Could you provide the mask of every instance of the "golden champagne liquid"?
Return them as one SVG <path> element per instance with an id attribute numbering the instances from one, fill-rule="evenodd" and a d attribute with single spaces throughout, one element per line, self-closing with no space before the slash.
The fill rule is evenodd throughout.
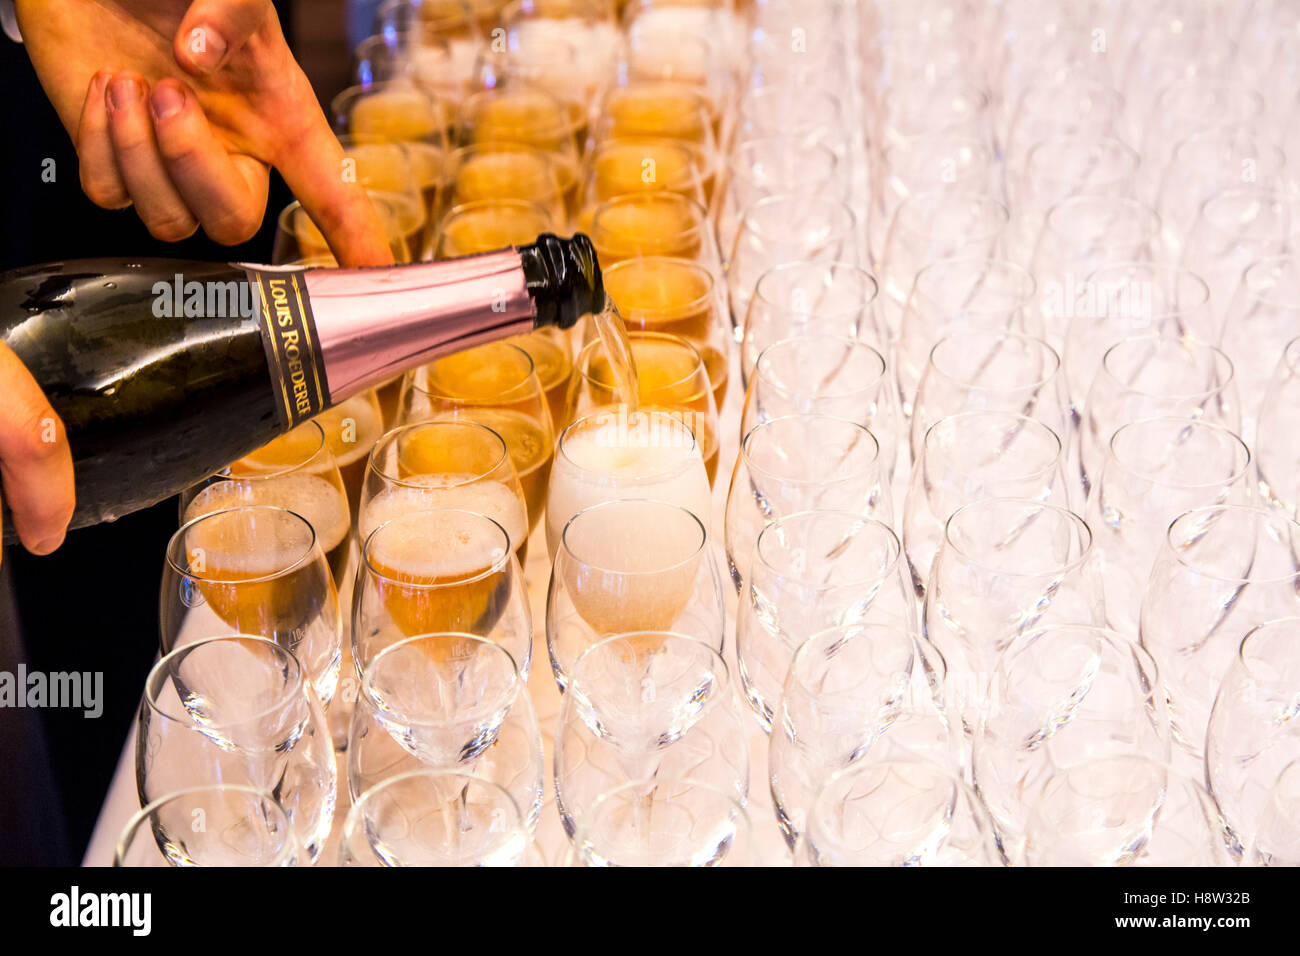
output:
<path id="1" fill-rule="evenodd" d="M 638 367 L 627 332 L 626 325 L 613 300 L 607 295 L 604 310 L 592 317 L 604 354 L 606 378 L 616 393 L 617 400 L 627 405 L 629 412 L 635 412 L 639 407 L 641 390 Z"/>
<path id="2" fill-rule="evenodd" d="M 553 461 L 554 447 L 553 433 L 532 415 L 507 409 L 483 408 L 473 410 L 468 417 L 496 431 L 505 441 L 520 482 L 527 510 L 529 528 L 536 527 L 545 508 L 547 487 Z"/>
<path id="3" fill-rule="evenodd" d="M 612 93 L 605 103 L 606 130 L 613 137 L 645 136 L 684 141 L 703 146 L 711 141 L 712 131 L 707 100 L 690 86 L 668 82 L 648 82 L 619 89 Z"/>
<path id="4" fill-rule="evenodd" d="M 705 224 L 701 209 L 690 200 L 671 193 L 618 197 L 596 209 L 588 230 L 604 269 L 626 259 L 644 256 L 666 256 L 695 260 L 703 254 L 703 239 Z"/>
<path id="5" fill-rule="evenodd" d="M 592 162 L 592 192 L 586 197 L 589 204 L 603 202 L 617 196 L 646 192 L 669 191 L 701 202 L 707 207 L 712 195 L 712 173 L 690 144 L 667 140 L 645 139 L 641 140 L 610 140 L 599 149 Z"/>
<path id="6" fill-rule="evenodd" d="M 321 428 L 339 471 L 350 505 L 353 520 L 355 520 L 370 451 L 384 431 L 384 417 L 377 390 L 371 389 L 323 412 L 314 419 Z"/>
<path id="7" fill-rule="evenodd" d="M 708 275 L 689 262 L 660 259 L 640 259 L 604 273 L 607 295 L 619 304 L 626 324 L 630 330 L 672 334 L 691 342 L 700 353 L 713 390 L 716 408 L 721 410 L 727 392 L 729 365 L 726 354 L 713 344 L 717 304 Z"/>
<path id="8" fill-rule="evenodd" d="M 415 87 L 390 86 L 359 98 L 353 106 L 349 116 L 349 131 L 357 141 L 384 142 L 437 141 L 449 123 L 446 107 L 432 101 Z"/>
<path id="9" fill-rule="evenodd" d="M 522 554 L 526 548 L 529 527 L 526 506 L 518 485 L 492 479 L 479 479 L 473 471 L 459 472 L 447 471 L 406 474 L 402 477 L 403 485 L 390 486 L 368 503 L 359 525 L 360 537 L 364 540 L 383 523 L 410 513 L 442 509 L 457 509 L 481 514 L 497 523 L 507 535 L 516 554 Z M 423 452 L 417 452 L 421 467 L 434 467 Z"/>
<path id="10" fill-rule="evenodd" d="M 567 217 L 571 196 L 577 196 L 577 170 L 552 160 L 547 155 L 535 151 L 503 149 L 476 153 L 465 157 L 458 168 L 453 185 L 455 203 L 494 199 L 521 199 L 543 204 L 558 217 Z"/>
<path id="11" fill-rule="evenodd" d="M 568 399 L 568 389 L 573 363 L 566 339 L 555 329 L 541 329 L 525 335 L 508 338 L 506 341 L 518 346 L 528 353 L 533 360 L 535 370 L 544 391 L 552 420 L 554 433 L 558 435 L 569 420 Z"/>

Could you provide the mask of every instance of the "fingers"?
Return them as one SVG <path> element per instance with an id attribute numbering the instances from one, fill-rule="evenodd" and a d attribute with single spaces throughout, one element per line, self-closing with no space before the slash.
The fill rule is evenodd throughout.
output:
<path id="1" fill-rule="evenodd" d="M 164 79 L 154 86 L 150 98 L 155 137 L 166 172 L 191 213 L 215 241 L 230 245 L 245 242 L 255 234 L 262 221 L 268 190 L 268 174 L 265 166 L 248 157 L 232 157 L 216 139 L 196 99 L 184 84 L 176 80 Z"/>
<path id="2" fill-rule="evenodd" d="M 40 388 L 14 353 L 0 343 L 0 393 L 6 396 L 4 412 L 0 417 L 0 473 L 5 498 L 13 515 L 15 527 L 25 547 L 34 554 L 48 554 L 61 544 L 75 507 L 73 465 L 62 422 L 49 404 Z"/>
<path id="3" fill-rule="evenodd" d="M 313 98 L 304 108 L 314 112 L 312 127 L 303 134 L 289 137 L 275 164 L 290 189 L 322 233 L 339 264 L 345 266 L 386 265 L 394 261 L 383 224 L 364 189 L 351 177 L 343 176 L 344 151 Z"/>
<path id="4" fill-rule="evenodd" d="M 139 75 L 124 72 L 112 76 L 107 85 L 108 129 L 119 173 L 140 217 L 154 236 L 165 241 L 178 241 L 194 233 L 198 226 L 197 220 L 172 182 L 155 138 L 146 82 Z"/>
<path id="5" fill-rule="evenodd" d="M 96 205 L 109 209 L 119 209 L 130 205 L 131 201 L 117 168 L 112 142 L 109 135 L 106 93 L 110 72 L 102 69 L 93 76 L 88 88 L 76 135 L 76 146 L 79 158 L 81 184 L 84 192 Z"/>
<path id="6" fill-rule="evenodd" d="M 273 7 L 268 0 L 194 0 L 183 19 L 174 39 L 174 54 L 181 67 L 193 75 L 205 75 L 220 69 L 231 54 L 243 46 L 265 23 Z"/>

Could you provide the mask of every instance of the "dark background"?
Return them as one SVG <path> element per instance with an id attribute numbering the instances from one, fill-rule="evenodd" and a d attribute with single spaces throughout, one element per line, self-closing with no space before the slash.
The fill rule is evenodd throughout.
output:
<path id="1" fill-rule="evenodd" d="M 6 548 L 0 563 L 0 671 L 13 672 L 24 658 L 30 671 L 103 671 L 103 716 L 87 720 L 79 710 L 0 709 L 0 865 L 75 865 L 80 862 L 139 702 L 143 682 L 158 650 L 157 593 L 165 544 L 178 525 L 175 500 L 111 523 L 71 533 L 62 548 L 48 557 L 35 557 L 16 547 Z M 22 47 L 0 36 L 0 126 L 8 137 L 0 153 L 0 270 L 60 259 L 107 256 L 146 256 L 228 261 L 269 261 L 277 212 L 292 198 L 274 175 L 268 211 L 258 235 L 244 246 L 222 247 L 199 235 L 172 245 L 152 238 L 132 210 L 105 211 L 88 202 L 80 188 L 76 155 L 68 135 L 43 93 Z M 330 28 L 343 40 L 342 3 L 325 3 L 340 15 L 323 17 L 313 9 L 312 34 L 303 48 L 314 52 L 306 66 L 326 98 L 337 90 L 347 69 L 346 47 L 317 41 Z M 292 2 L 276 2 L 287 37 L 294 38 Z M 42 182 L 42 165 L 47 158 L 55 160 L 55 182 Z"/>

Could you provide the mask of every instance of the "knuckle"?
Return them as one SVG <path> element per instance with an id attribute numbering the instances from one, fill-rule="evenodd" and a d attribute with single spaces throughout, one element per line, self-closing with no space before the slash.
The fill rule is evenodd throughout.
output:
<path id="1" fill-rule="evenodd" d="M 222 216 L 209 223 L 204 224 L 205 232 L 215 241 L 223 245 L 237 245 L 251 240 L 257 233 L 260 223 L 253 217 L 233 212 Z"/>
<path id="2" fill-rule="evenodd" d="M 145 222 L 150 233 L 159 240 L 169 242 L 176 242 L 184 239 L 194 234 L 198 227 L 197 221 L 188 213 L 170 212 L 149 217 Z"/>

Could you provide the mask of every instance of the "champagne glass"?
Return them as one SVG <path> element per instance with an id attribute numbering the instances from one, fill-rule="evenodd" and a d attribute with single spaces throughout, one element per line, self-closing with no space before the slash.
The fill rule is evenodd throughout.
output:
<path id="1" fill-rule="evenodd" d="M 876 313 L 879 288 L 875 279 L 862 269 L 847 262 L 822 261 L 796 262 L 777 264 L 758 278 L 743 319 L 741 335 L 741 370 L 744 381 L 748 384 L 759 356 L 767 347 L 781 340 L 820 333 L 860 339 L 886 349 L 888 341 L 881 328 Z M 733 301 L 733 316 L 742 315 L 736 309 Z"/>
<path id="2" fill-rule="evenodd" d="M 408 637 L 445 632 L 465 633 L 495 641 L 507 650 L 526 680 L 531 659 L 532 623 L 521 570 L 507 533 L 498 523 L 479 513 L 452 509 L 412 511 L 390 519 L 371 532 L 364 544 L 353 600 L 353 654 L 359 675 L 363 675 L 380 651 Z"/>
<path id="3" fill-rule="evenodd" d="M 773 724 L 768 759 L 770 784 L 777 821 L 787 845 L 792 851 L 806 826 L 808 809 L 819 788 L 836 772 L 865 758 L 892 729 L 906 707 L 915 655 L 914 636 L 907 629 L 875 624 L 853 624 L 833 628 L 811 637 L 798 647 L 790 662 Z"/>
<path id="4" fill-rule="evenodd" d="M 791 415 L 824 415 L 853 421 L 869 429 L 881 444 L 881 458 L 893 469 L 897 451 L 898 423 L 892 372 L 881 353 L 868 344 L 844 336 L 815 334 L 776 341 L 759 354 L 741 417 L 741 437 L 766 422 Z"/>
<path id="5" fill-rule="evenodd" d="M 980 702 L 986 698 L 988 682 L 1002 653 L 1024 632 L 1054 624 L 1104 624 L 1101 579 L 1091 552 L 1093 536 L 1083 519 L 1066 509 L 1030 499 L 985 498 L 959 508 L 946 522 L 944 540 L 934 564 L 925 597 L 922 632 L 942 654 L 948 666 L 950 700 L 960 714 L 968 738 L 977 730 Z"/>
<path id="6" fill-rule="evenodd" d="M 864 426 L 846 420 L 819 415 L 793 415 L 758 425 L 745 438 L 730 481 L 724 520 L 724 540 L 729 571 L 739 594 L 746 580 L 755 542 L 764 527 L 782 516 L 809 510 L 841 510 L 893 523 L 887 464 L 881 459 L 879 442 Z"/>
<path id="7" fill-rule="evenodd" d="M 706 210 L 696 201 L 675 193 L 664 191 L 634 193 L 614 197 L 596 206 L 592 213 L 589 234 L 604 269 L 624 260 L 645 256 L 664 256 L 687 259 L 705 266 L 714 276 L 721 275 L 720 255 Z"/>
<path id="8" fill-rule="evenodd" d="M 1002 146 L 1005 167 L 1008 171 L 1021 170 L 1033 145 L 1060 135 L 1086 135 L 1095 139 L 1113 136 L 1122 122 L 1125 106 L 1124 95 L 1102 80 L 1066 67 L 1051 73 L 1046 83 L 1031 83 L 1009 104 L 1014 106 Z"/>
<path id="9" fill-rule="evenodd" d="M 943 418 L 928 429 L 913 471 L 905 503 L 903 519 L 903 542 L 912 584 L 918 598 L 923 600 L 949 517 L 961 507 L 984 498 L 1012 497 L 1065 505 L 1068 499 L 1062 443 L 1056 433 L 1042 422 L 1006 411 L 971 411 Z"/>
<path id="10" fill-rule="evenodd" d="M 917 388 L 935 342 L 954 332 L 966 330 L 1001 330 L 1041 336 L 1036 310 L 1030 308 L 1036 296 L 1036 282 L 1024 267 L 1011 262 L 978 257 L 938 259 L 919 271 L 907 296 L 896 346 L 900 399 L 905 418 L 910 422 Z"/>
<path id="11" fill-rule="evenodd" d="M 617 786 L 596 798 L 578 820 L 566 865 L 588 867 L 729 867 L 758 865 L 751 824 L 743 802 L 727 790 L 693 778 L 656 779 L 654 788 L 647 797 L 644 782 L 634 781 Z"/>
<path id="12" fill-rule="evenodd" d="M 1148 757 L 1133 754 L 1104 756 L 1059 770 L 1033 795 L 1024 856 L 1028 866 L 1230 866 L 1222 841 L 1222 820 L 1212 798 L 1199 783 Z"/>
<path id="13" fill-rule="evenodd" d="M 370 453 L 384 431 L 385 421 L 395 417 L 395 404 L 386 410 L 381 400 L 381 389 L 370 389 L 326 410 L 314 419 L 321 428 L 336 463 L 350 506 L 353 525 L 359 512 L 362 489 Z M 336 581 L 343 578 L 342 569 L 335 573 Z M 387 389 L 392 395 L 396 399 L 395 390 Z"/>
<path id="14" fill-rule="evenodd" d="M 1296 557 L 1300 539 L 1300 527 L 1280 513 L 1232 505 L 1217 505 L 1195 509 L 1181 516 L 1168 527 L 1160 555 L 1154 562 L 1142 605 L 1140 620 L 1141 643 L 1160 665 L 1168 695 L 1174 738 L 1186 755 L 1175 753 L 1181 762 L 1202 761 L 1213 699 L 1247 632 L 1270 620 L 1300 616 L 1300 563 Z"/>
<path id="15" fill-rule="evenodd" d="M 504 787 L 465 773 L 448 770 L 419 770 L 386 778 L 367 791 L 353 805 L 344 824 L 337 865 L 345 867 L 475 866 L 506 867 L 520 866 L 529 849 L 529 837 L 518 806 Z"/>
<path id="16" fill-rule="evenodd" d="M 278 264 L 299 263 L 315 266 L 335 264 L 324 234 L 295 199 L 278 214 L 271 261 Z M 404 218 L 408 213 L 401 204 L 378 193 L 368 194 L 385 231 L 385 236 L 395 261 L 399 263 L 409 263 L 417 260 L 421 250 L 419 245 L 412 246 L 408 223 Z"/>
<path id="17" fill-rule="evenodd" d="M 739 104 L 736 123 L 736 136 L 740 141 L 778 134 L 806 149 L 818 144 L 828 145 L 840 156 L 846 155 L 848 146 L 843 106 L 840 96 L 828 89 L 811 89 L 795 83 L 775 83 L 748 90 Z"/>
<path id="18" fill-rule="evenodd" d="M 731 250 L 745 209 L 759 200 L 776 195 L 796 193 L 811 197 L 826 196 L 842 201 L 848 198 L 850 182 L 849 163 L 827 143 L 802 143 L 787 136 L 778 134 L 740 140 L 733 146 L 728 162 L 730 174 L 718 212 L 718 232 L 724 248 Z"/>
<path id="19" fill-rule="evenodd" d="M 547 643 L 557 684 L 564 690 L 575 661 L 586 649 L 607 636 L 638 631 L 672 631 L 699 640 L 721 653 L 724 642 L 726 617 L 721 574 L 701 520 L 685 508 L 662 501 L 626 498 L 591 505 L 574 515 L 565 526 L 553 566 L 547 599 L 546 622 Z"/>
<path id="20" fill-rule="evenodd" d="M 1107 618 L 1111 626 L 1125 634 L 1136 635 L 1142 600 L 1163 533 L 1177 516 L 1198 507 L 1221 504 L 1247 504 L 1248 492 L 1247 476 L 1251 459 L 1247 447 L 1235 434 L 1219 426 L 1187 419 L 1157 417 L 1128 424 L 1115 431 L 1095 492 L 1088 502 L 1087 516 L 1105 581 Z"/>
<path id="21" fill-rule="evenodd" d="M 599 410 L 573 422 L 562 434 L 550 485 L 547 513 L 547 541 L 552 560 L 559 549 L 565 524 L 577 513 L 590 506 L 604 501 L 628 498 L 651 498 L 684 507 L 709 530 L 711 510 L 711 494 L 706 470 L 694 432 L 677 415 L 655 410 L 629 412 L 624 408 Z"/>
<path id="22" fill-rule="evenodd" d="M 1107 351 L 1084 405 L 1085 412 L 1079 432 L 1081 476 L 1085 495 L 1090 497 L 1095 478 L 1104 461 L 1111 437 L 1123 425 L 1146 418 L 1167 417 L 1206 421 L 1240 433 L 1241 414 L 1237 398 L 1234 366 L 1220 349 L 1188 337 L 1171 338 L 1152 333 L 1119 341 Z"/>
<path id="23" fill-rule="evenodd" d="M 856 216 L 847 205 L 831 196 L 811 197 L 802 193 L 779 193 L 757 200 L 743 211 L 732 247 L 726 252 L 727 286 L 733 326 L 744 327 L 760 281 L 767 271 L 784 263 L 813 261 L 858 264 L 860 257 Z M 795 301 L 787 294 L 776 299 L 785 307 L 792 305 L 803 316 L 815 304 L 817 291 L 826 290 L 827 280 L 836 276 L 823 273 L 814 279 L 818 284 L 807 299 Z M 858 308 L 868 304 L 858 299 Z"/>
<path id="24" fill-rule="evenodd" d="M 487 426 L 461 419 L 446 419 L 401 426 L 387 433 L 376 445 L 368 464 L 358 525 L 359 538 L 364 542 L 377 527 L 402 514 L 433 509 L 458 509 L 480 513 L 492 519 L 504 529 L 522 565 L 526 549 L 529 526 L 525 497 L 504 440 Z"/>
<path id="25" fill-rule="evenodd" d="M 557 161 L 552 155 L 525 144 L 508 142 L 490 141 L 461 147 L 451 153 L 447 166 L 448 195 L 446 202 L 449 208 L 469 202 L 492 199 L 513 199 L 534 202 L 544 207 L 556 222 L 567 223 L 575 213 L 578 184 L 575 171 L 571 165 Z"/>
<path id="26" fill-rule="evenodd" d="M 807 830 L 795 860 L 805 866 L 996 866 L 999 862 L 991 822 L 977 795 L 964 782 L 946 770 L 924 761 L 899 760 L 862 762 L 831 777 L 817 795 L 809 812 Z"/>
<path id="27" fill-rule="evenodd" d="M 1282 771 L 1269 795 L 1249 858 L 1251 866 L 1300 866 L 1300 829 L 1296 826 L 1300 818 L 1300 761 L 1295 761 Z"/>
<path id="28" fill-rule="evenodd" d="M 764 730 L 770 734 L 782 688 L 795 651 L 812 636 L 830 628 L 865 622 L 885 624 L 910 632 L 915 630 L 916 611 L 904 578 L 901 547 L 895 534 L 882 523 L 848 511 L 806 511 L 786 515 L 768 525 L 757 538 L 750 569 L 737 612 L 737 654 L 744 696 Z"/>
<path id="29" fill-rule="evenodd" d="M 305 422 L 189 489 L 181 494 L 181 522 L 185 523 L 215 512 L 245 505 L 263 505 L 287 509 L 302 515 L 310 524 L 336 580 L 345 572 L 349 555 L 351 516 L 347 489 L 323 423 L 315 420 Z M 374 433 L 373 407 L 357 413 Z"/>
<path id="30" fill-rule="evenodd" d="M 553 460 L 555 435 L 546 394 L 529 352 L 509 342 L 493 342 L 447 355 L 406 375 L 399 407 L 399 424 L 446 418 L 464 419 L 486 425 L 503 438 L 510 453 L 528 508 L 530 530 L 537 525 L 545 506 L 547 484 Z"/>
<path id="31" fill-rule="evenodd" d="M 1227 822 L 1226 834 L 1230 851 L 1237 860 L 1258 838 L 1267 813 L 1270 796 L 1285 769 L 1300 757 L 1300 726 L 1295 718 L 1300 695 L 1300 618 L 1286 618 L 1258 625 L 1244 637 L 1218 691 L 1209 720 L 1206 741 L 1206 780 Z"/>
<path id="32" fill-rule="evenodd" d="M 347 782 L 354 801 L 386 778 L 423 769 L 458 771 L 498 785 L 508 791 L 520 810 L 525 828 L 532 833 L 540 815 L 545 775 L 540 732 L 529 695 L 507 650 L 494 643 L 468 634 L 432 634 L 406 639 L 379 652 L 367 667 L 354 710 L 347 750 Z"/>
<path id="33" fill-rule="evenodd" d="M 743 805 L 749 788 L 748 745 L 727 666 L 715 650 L 692 638 L 670 632 L 639 632 L 607 638 L 593 645 L 574 662 L 559 719 L 555 743 L 556 802 L 567 834 L 574 836 L 580 822 L 604 792 L 625 783 L 639 783 L 632 810 L 640 815 L 632 824 L 643 828 L 652 827 L 658 803 L 671 794 L 672 781 L 685 775 L 725 791 Z M 669 789 L 659 793 L 661 777 Z"/>
<path id="34" fill-rule="evenodd" d="M 1057 352 L 1041 339 L 1010 331 L 965 330 L 952 333 L 935 343 L 918 386 L 911 422 L 911 445 L 913 461 L 919 456 L 927 432 L 937 421 L 966 411 L 985 410 L 1007 411 L 1042 421 L 1059 435 L 1069 435 L 1070 405 Z"/>
<path id="35" fill-rule="evenodd" d="M 1262 259 L 1246 269 L 1235 295 L 1226 312 L 1220 346 L 1230 358 L 1237 372 L 1243 413 L 1242 435 L 1249 445 L 1255 442 L 1256 426 L 1271 373 L 1275 369 L 1276 357 L 1282 354 L 1300 326 L 1300 255 L 1285 255 Z"/>
<path id="36" fill-rule="evenodd" d="M 266 505 L 243 505 L 209 513 L 183 524 L 167 545 L 159 598 L 161 647 L 165 655 L 190 644 L 230 632 L 262 636 L 298 658 L 320 701 L 329 703 L 337 687 L 341 659 L 342 623 L 336 587 L 311 525 L 295 512 Z"/>
<path id="37" fill-rule="evenodd" d="M 336 794 L 336 770 L 332 743 L 323 711 L 295 655 L 264 638 L 236 634 L 214 637 L 180 647 L 160 659 L 149 674 L 139 712 L 135 761 L 136 783 L 143 805 L 189 787 L 231 784 L 250 787 L 275 799 L 286 813 L 306 861 L 315 863 L 332 826 Z M 223 802 L 217 801 L 213 810 L 223 811 Z"/>
<path id="38" fill-rule="evenodd" d="M 1103 756 L 1141 755 L 1165 763 L 1171 754 L 1169 722 L 1156 665 L 1145 651 L 1121 634 L 1094 627 L 1061 624 L 1024 633 L 1004 651 L 992 677 L 973 745 L 973 782 L 995 822 L 1001 851 L 1010 863 L 1023 862 L 1023 845 L 1029 812 L 1023 795 L 1036 792 L 1054 772 Z"/>
<path id="39" fill-rule="evenodd" d="M 607 140 L 595 146 L 589 157 L 581 194 L 583 215 L 600 204 L 618 196 L 642 193 L 670 192 L 698 203 L 707 209 L 712 206 L 713 174 L 699 151 L 686 142 L 643 137 L 621 137 Z"/>
<path id="40" fill-rule="evenodd" d="M 272 796 L 256 788 L 224 783 L 200 787 L 192 787 L 166 794 L 138 811 L 128 822 L 116 846 L 113 867 L 203 866 L 208 867 L 284 867 L 297 865 L 299 851 L 288 815 Z M 194 825 L 198 819 L 205 821 L 201 828 Z"/>
<path id="41" fill-rule="evenodd" d="M 641 256 L 604 266 L 603 279 L 606 293 L 617 307 L 629 332 L 638 331 L 664 333 L 681 337 L 695 347 L 703 360 L 717 410 L 724 408 L 729 378 L 730 354 L 730 330 L 712 272 L 705 266 L 685 259 Z M 637 371 L 643 376 L 648 373 L 639 362 Z"/>
<path id="42" fill-rule="evenodd" d="M 1256 454 L 1257 486 L 1263 501 L 1295 518 L 1300 497 L 1300 427 L 1296 422 L 1300 399 L 1300 338 L 1295 338 L 1286 346 L 1260 408 L 1255 447 Z"/>

